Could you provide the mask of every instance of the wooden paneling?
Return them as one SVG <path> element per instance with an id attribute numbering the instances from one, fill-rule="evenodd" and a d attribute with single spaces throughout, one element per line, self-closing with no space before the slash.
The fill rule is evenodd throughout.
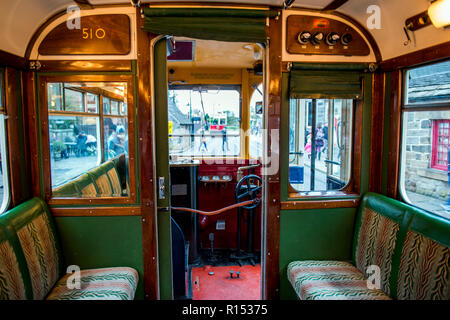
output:
<path id="1" fill-rule="evenodd" d="M 131 49 L 131 45 L 130 20 L 128 15 L 120 14 L 112 14 L 110 15 L 102 15 L 84 16 L 80 18 L 80 29 L 69 29 L 67 24 L 71 21 L 64 22 L 53 29 L 44 39 L 39 46 L 38 51 L 40 55 L 125 55 L 129 53 Z"/>
<path id="2" fill-rule="evenodd" d="M 374 76 L 372 94 L 372 117 L 371 126 L 372 130 L 371 135 L 370 170 L 369 187 L 369 191 L 380 193 L 381 191 L 382 169 L 383 146 L 384 110 L 384 96 L 385 98 L 384 74 L 380 73 L 375 73 Z"/>
<path id="3" fill-rule="evenodd" d="M 396 199 L 398 192 L 398 186 L 400 150 L 401 108 L 401 99 L 402 91 L 401 87 L 402 79 L 402 72 L 398 70 L 392 72 L 391 79 L 390 109 L 389 122 L 390 122 L 389 139 L 388 166 L 387 196 Z"/>
<path id="4" fill-rule="evenodd" d="M 349 200 L 330 200 L 322 201 L 324 200 L 308 201 L 289 201 L 281 202 L 281 210 L 297 210 L 318 209 L 341 208 L 348 208 L 357 207 L 359 204 L 359 199 L 351 199 Z"/>
<path id="5" fill-rule="evenodd" d="M 139 216 L 141 213 L 141 207 L 137 206 L 129 207 L 120 206 L 122 207 L 56 207 L 51 207 L 50 210 L 54 216 Z"/>
<path id="6" fill-rule="evenodd" d="M 7 138 L 9 161 L 11 204 L 13 207 L 21 203 L 29 198 L 31 186 L 29 182 L 31 179 L 29 173 L 29 156 L 25 141 L 27 138 L 25 134 L 24 115 L 22 96 L 22 83 L 21 74 L 15 69 L 8 67 L 5 72 L 5 97 L 6 113 L 8 117 L 7 122 Z"/>
<path id="7" fill-rule="evenodd" d="M 266 224 L 266 240 L 265 273 L 262 278 L 265 282 L 263 298 L 268 299 L 279 299 L 279 250 L 280 228 L 280 199 L 281 195 L 280 178 L 280 173 L 278 169 L 277 174 L 269 175 L 266 180 L 267 193 Z M 281 104 L 281 93 L 282 65 L 281 61 L 282 41 L 281 33 L 282 31 L 282 20 L 270 19 L 269 34 L 270 39 L 269 54 L 269 80 L 267 87 L 269 96 L 268 107 L 268 130 L 269 134 L 273 130 L 280 130 Z M 268 158 L 281 163 L 279 152 L 272 152 L 271 147 L 280 145 L 279 135 L 274 135 L 268 134 Z M 278 136 L 278 140 L 273 139 Z M 279 159 L 271 159 L 276 157 Z"/>
<path id="8" fill-rule="evenodd" d="M 325 11 L 331 10 L 335 10 L 337 9 L 347 2 L 349 0 L 334 0 L 322 9 Z"/>
<path id="9" fill-rule="evenodd" d="M 142 30 L 144 20 L 141 15 L 138 7 L 136 13 L 138 27 L 137 28 L 137 77 L 138 93 L 137 110 L 139 121 L 139 136 L 140 164 L 141 204 L 141 208 L 143 235 L 144 286 L 145 295 L 145 299 L 154 300 L 159 298 L 158 275 L 157 250 L 157 227 L 155 213 L 155 201 L 154 197 L 155 187 L 155 183 L 153 179 L 154 172 L 153 171 L 154 165 L 153 144 L 152 105 L 151 101 L 150 62 L 150 40 L 156 36 Z"/>
<path id="10" fill-rule="evenodd" d="M 383 61 L 380 65 L 381 69 L 386 72 L 407 67 L 423 64 L 443 59 L 450 57 L 450 41 L 424 49 L 420 50 L 404 55 Z"/>
<path id="11" fill-rule="evenodd" d="M 26 125 L 27 131 L 26 135 L 28 148 L 29 148 L 31 181 L 31 187 L 32 195 L 39 197 L 41 196 L 41 186 L 39 166 L 39 153 L 38 134 L 36 102 L 35 74 L 32 72 L 23 72 L 23 88 L 25 93 L 24 96 L 24 109 L 26 116 Z"/>
<path id="12" fill-rule="evenodd" d="M 96 71 L 107 72 L 111 71 L 124 72 L 131 72 L 132 68 L 132 64 L 131 60 L 65 60 L 61 61 L 57 60 L 40 60 L 41 66 L 39 70 L 41 72 L 57 72 L 62 71 L 66 72 L 75 71 Z"/>
<path id="13" fill-rule="evenodd" d="M 286 44 L 288 53 L 293 54 L 306 54 L 329 55 L 343 55 L 366 56 L 370 54 L 370 49 L 366 42 L 358 32 L 343 22 L 332 19 L 322 18 L 316 16 L 298 15 L 290 15 L 287 19 Z M 325 41 L 326 36 L 332 32 L 336 32 L 341 37 L 345 34 L 350 34 L 353 40 L 347 45 L 343 45 L 340 40 L 334 45 L 330 46 Z M 299 34 L 307 30 L 312 36 L 316 33 L 323 33 L 324 39 L 319 43 L 313 45 L 310 41 L 302 45 L 298 40 Z"/>
<path id="14" fill-rule="evenodd" d="M 1 65 L 13 67 L 19 69 L 26 69 L 27 67 L 27 59 L 4 51 L 0 49 L 0 63 Z"/>

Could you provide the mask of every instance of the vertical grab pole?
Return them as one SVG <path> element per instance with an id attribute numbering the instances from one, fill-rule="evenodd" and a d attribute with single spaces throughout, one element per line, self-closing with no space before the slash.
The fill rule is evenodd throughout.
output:
<path id="1" fill-rule="evenodd" d="M 315 190 L 315 168 L 316 148 L 316 144 L 315 140 L 316 134 L 316 99 L 312 99 L 312 118 L 311 139 L 311 161 L 310 172 L 311 170 L 310 179 L 310 190 L 313 191 Z"/>

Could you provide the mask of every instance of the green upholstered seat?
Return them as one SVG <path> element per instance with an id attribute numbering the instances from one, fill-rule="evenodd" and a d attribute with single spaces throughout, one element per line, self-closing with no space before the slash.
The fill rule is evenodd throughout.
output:
<path id="1" fill-rule="evenodd" d="M 113 268 L 109 268 L 82 270 L 80 272 L 80 285 L 79 289 L 75 288 L 69 289 L 67 285 L 67 280 L 70 275 L 66 275 L 60 279 L 47 298 L 49 300 L 133 300 L 138 281 L 138 274 L 135 269 L 124 267 L 117 267 Z"/>
<path id="2" fill-rule="evenodd" d="M 449 261 L 450 257 L 450 222 L 444 218 L 438 217 L 421 210 L 415 210 L 404 239 L 404 243 L 402 247 L 398 269 L 398 275 L 396 283 L 397 287 L 397 298 L 403 300 L 450 300 L 450 265 Z"/>
<path id="3" fill-rule="evenodd" d="M 367 289 L 367 281 L 362 273 L 350 263 L 341 261 L 296 261 L 289 264 L 287 270 L 288 278 L 298 296 L 302 300 L 391 300 L 383 291 L 376 289 Z"/>
<path id="4" fill-rule="evenodd" d="M 55 189 L 52 190 L 52 195 L 55 197 L 72 197 L 76 198 L 81 196 L 79 190 L 76 185 L 76 182 L 72 181 L 69 182 L 64 184 Z"/>
<path id="5" fill-rule="evenodd" d="M 95 182 L 91 176 L 87 174 L 84 174 L 80 176 L 80 177 L 73 181 L 79 191 L 79 194 L 83 197 L 96 197 L 98 193 L 98 190 L 96 185 Z"/>
<path id="6" fill-rule="evenodd" d="M 288 278 L 300 299 L 326 299 L 332 297 L 339 299 L 347 299 L 357 296 L 352 289 L 344 294 L 339 290 L 340 281 L 347 280 L 357 287 L 353 281 L 362 281 L 372 275 L 368 268 L 372 266 L 380 267 L 380 290 L 393 299 L 429 299 L 450 300 L 450 272 L 449 268 L 450 226 L 450 221 L 393 199 L 374 193 L 367 193 L 361 200 L 356 219 L 353 249 L 353 264 L 336 261 L 295 261 L 288 265 Z M 368 295 L 376 299 L 386 299 L 381 295 Z M 359 293 L 361 299 L 365 299 L 369 291 L 365 294 Z M 337 266 L 344 267 L 340 272 L 336 271 Z M 360 286 L 358 290 L 364 289 Z M 358 283 L 363 286 L 363 282 Z"/>
<path id="7" fill-rule="evenodd" d="M 22 300 L 27 299 L 28 296 L 25 287 L 26 278 L 28 275 L 26 266 L 20 246 L 14 239 L 8 238 L 4 227 L 0 227 L 0 300 Z"/>
<path id="8" fill-rule="evenodd" d="M 77 291 L 69 290 L 66 285 L 69 274 L 61 278 L 64 272 L 63 257 L 53 220 L 46 203 L 38 198 L 34 198 L 0 215 L 0 299 L 14 300 L 21 299 L 30 299 L 41 300 L 47 297 L 51 299 L 133 299 L 138 281 L 137 272 L 133 269 L 124 267 L 88 270 L 81 270 L 81 288 Z"/>
<path id="9" fill-rule="evenodd" d="M 44 299 L 60 277 L 62 273 L 63 262 L 58 239 L 51 215 L 45 203 L 40 198 L 34 198 L 8 211 L 0 216 L 0 226 L 6 233 L 9 238 L 20 246 L 20 250 L 16 246 L 16 258 L 24 260 L 26 264 L 22 268 L 24 275 L 25 283 L 25 287 L 30 289 L 26 297 L 37 300 Z"/>

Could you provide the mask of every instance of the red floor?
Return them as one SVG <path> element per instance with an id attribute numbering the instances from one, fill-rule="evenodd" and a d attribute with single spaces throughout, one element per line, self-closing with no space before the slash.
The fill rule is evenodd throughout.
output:
<path id="1" fill-rule="evenodd" d="M 201 267 L 192 269 L 193 293 L 193 300 L 260 300 L 261 296 L 260 290 L 261 282 L 261 265 L 252 266 L 247 265 L 242 267 L 236 266 L 213 267 L 209 266 Z M 235 278 L 231 279 L 229 272 L 231 270 L 241 272 L 239 280 Z M 212 270 L 215 275 L 208 275 Z M 236 277 L 235 273 L 232 277 Z"/>

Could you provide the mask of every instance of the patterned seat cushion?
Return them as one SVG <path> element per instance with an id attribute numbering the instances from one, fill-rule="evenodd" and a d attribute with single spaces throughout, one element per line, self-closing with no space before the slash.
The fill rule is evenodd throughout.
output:
<path id="1" fill-rule="evenodd" d="M 450 252 L 449 248 L 440 244 L 433 240 L 413 231 L 408 231 L 406 237 L 405 243 L 402 249 L 402 254 L 399 269 L 398 281 L 397 298 L 401 300 L 450 300 L 450 268 L 449 266 Z"/>
<path id="2" fill-rule="evenodd" d="M 126 267 L 118 267 L 114 268 L 108 268 L 80 270 L 80 289 L 68 289 L 67 282 L 72 274 L 68 274 L 61 278 L 47 297 L 48 300 L 133 300 L 138 282 L 138 273 L 134 269 Z"/>
<path id="3" fill-rule="evenodd" d="M 382 291 L 377 289 L 368 289 L 366 280 L 361 272 L 350 263 L 341 261 L 320 261 L 307 260 L 291 262 L 288 266 L 287 271 L 288 279 L 296 292 L 300 300 L 387 300 L 391 299 Z"/>
<path id="4" fill-rule="evenodd" d="M 23 300 L 27 298 L 26 295 L 25 284 L 16 253 L 11 243 L 7 240 L 4 232 L 0 228 L 0 300 Z"/>
<path id="5" fill-rule="evenodd" d="M 361 272 L 366 273 L 368 268 L 372 265 L 379 266 L 381 274 L 381 289 L 390 296 L 390 283 L 392 264 L 392 260 L 397 239 L 397 235 L 400 227 L 398 223 L 371 209 L 366 207 L 362 209 L 361 223 L 357 237 L 357 244 L 355 252 L 355 260 L 356 266 Z"/>

